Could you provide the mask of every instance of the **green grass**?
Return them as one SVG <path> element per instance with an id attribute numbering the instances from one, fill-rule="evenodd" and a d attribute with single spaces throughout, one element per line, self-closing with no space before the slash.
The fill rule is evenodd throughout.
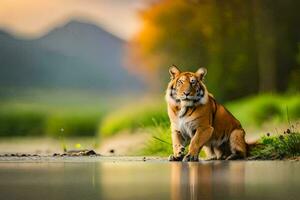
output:
<path id="1" fill-rule="evenodd" d="M 101 120 L 101 116 L 100 114 L 92 113 L 74 114 L 70 113 L 65 113 L 63 114 L 56 114 L 50 115 L 47 121 L 47 125 L 46 134 L 50 136 L 58 136 L 62 134 L 66 137 L 73 136 L 95 136 L 96 132 L 97 132 L 98 124 Z"/>
<path id="2" fill-rule="evenodd" d="M 161 124 L 159 125 L 158 125 L 149 129 L 149 132 L 152 136 L 149 140 L 145 145 L 145 147 L 137 154 L 143 155 L 147 155 L 166 156 L 170 156 L 168 155 L 172 154 L 172 148 L 171 135 L 170 126 L 167 124 Z"/>
<path id="3" fill-rule="evenodd" d="M 42 112 L 36 110 L 22 111 L 18 111 L 14 110 L 9 112 L 7 111 L 0 111 L 0 136 L 37 136 L 42 134 L 40 133 L 45 133 L 45 129 L 47 121 L 47 116 Z"/>
<path id="4" fill-rule="evenodd" d="M 10 97 L 2 98 L 0 102 L 0 136 L 4 136 L 8 137 L 13 136 L 44 136 L 61 137 L 62 133 L 65 137 L 74 136 L 92 136 L 96 135 L 99 124 L 106 110 L 103 100 L 87 93 L 78 91 L 67 92 L 59 91 L 61 92 L 51 94 L 51 92 L 37 93 L 29 91 L 22 95 Z"/>
<path id="5" fill-rule="evenodd" d="M 97 131 L 98 125 L 105 111 L 99 109 L 94 111 L 86 110 L 82 109 L 81 111 L 72 109 L 63 109 L 59 111 L 56 109 L 49 108 L 47 109 L 41 109 L 37 107 L 28 106 L 22 109 L 18 109 L 17 106 L 15 108 L 5 109 L 0 109 L 0 136 L 50 136 L 57 137 L 62 134 L 61 130 L 64 130 L 63 133 L 66 137 L 71 136 L 92 136 L 96 135 Z"/>
<path id="6" fill-rule="evenodd" d="M 300 132 L 296 132 L 288 130 L 288 131 L 283 134 L 275 136 L 263 136 L 259 141 L 257 146 L 253 148 L 250 152 L 250 156 L 255 159 L 262 159 L 267 160 L 289 158 L 297 156 L 300 156 Z"/>
<path id="7" fill-rule="evenodd" d="M 232 102 L 226 104 L 226 106 L 233 114 L 237 119 L 241 121 L 242 125 L 248 127 L 250 126 L 259 127 L 264 123 L 272 121 L 279 124 L 284 121 L 287 122 L 287 113 L 289 116 L 290 120 L 298 120 L 300 117 L 300 94 L 290 95 L 282 95 L 266 94 L 255 96 L 246 98 Z"/>
<path id="8" fill-rule="evenodd" d="M 149 127 L 153 127 L 157 123 L 163 123 L 168 122 L 167 110 L 165 104 L 160 104 L 156 102 L 150 103 L 140 103 L 136 105 L 130 105 L 120 109 L 114 111 L 107 115 L 103 120 L 99 129 L 99 135 L 105 137 L 109 136 L 125 131 L 133 132 L 136 130 Z"/>

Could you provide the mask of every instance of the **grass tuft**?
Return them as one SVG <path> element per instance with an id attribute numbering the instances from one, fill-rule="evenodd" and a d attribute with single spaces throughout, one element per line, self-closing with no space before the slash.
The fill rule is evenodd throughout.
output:
<path id="1" fill-rule="evenodd" d="M 145 145 L 144 149 L 142 150 L 140 154 L 143 155 L 147 155 L 166 156 L 172 154 L 172 150 L 171 133 L 169 124 L 159 124 L 149 129 L 152 136 Z"/>
<path id="2" fill-rule="evenodd" d="M 258 143 L 254 148 L 250 150 L 250 155 L 252 158 L 259 159 L 269 160 L 278 159 L 289 158 L 297 156 L 300 156 L 300 132 L 295 132 L 291 129 L 287 129 L 283 134 L 275 136 L 264 136 L 260 139 Z"/>

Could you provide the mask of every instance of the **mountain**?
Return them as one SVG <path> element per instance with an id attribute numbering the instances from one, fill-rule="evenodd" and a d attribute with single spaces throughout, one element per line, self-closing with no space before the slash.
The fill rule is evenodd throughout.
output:
<path id="1" fill-rule="evenodd" d="M 12 86 L 63 88 L 81 88 L 109 90 L 115 91 L 126 90 L 139 90 L 143 87 L 140 81 L 135 77 L 129 75 L 125 68 L 123 63 L 124 49 L 126 42 L 102 29 L 95 25 L 74 21 L 72 21 L 64 26 L 54 29 L 46 35 L 40 38 L 32 40 L 24 40 L 15 38 L 6 32 L 0 31 L 0 86 Z"/>

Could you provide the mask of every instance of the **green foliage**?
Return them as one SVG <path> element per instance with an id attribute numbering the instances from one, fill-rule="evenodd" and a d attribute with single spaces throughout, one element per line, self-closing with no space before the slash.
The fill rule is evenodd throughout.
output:
<path id="1" fill-rule="evenodd" d="M 168 122 L 167 110 L 165 106 L 156 102 L 152 102 L 151 104 L 147 103 L 136 105 L 131 105 L 114 111 L 106 116 L 103 120 L 99 129 L 99 136 L 110 136 L 119 132 L 128 131 L 132 132 L 140 128 L 152 127 L 155 126 L 155 123 Z"/>
<path id="2" fill-rule="evenodd" d="M 263 136 L 260 140 L 257 146 L 253 148 L 250 152 L 250 156 L 257 159 L 279 159 L 291 157 L 296 156 L 300 156 L 300 133 L 298 132 L 293 132 L 287 131 L 289 132 L 282 135 L 276 136 Z"/>
<path id="3" fill-rule="evenodd" d="M 281 115 L 281 111 L 279 105 L 274 102 L 261 102 L 260 105 L 259 103 L 253 113 L 253 117 L 258 121 L 256 121 L 258 124 L 262 122 L 268 121 L 274 117 L 279 116 Z"/>
<path id="4" fill-rule="evenodd" d="M 172 148 L 171 135 L 170 126 L 167 124 L 161 124 L 159 125 L 158 125 L 149 129 L 152 136 L 147 143 L 146 142 L 144 149 L 138 154 L 145 155 L 151 155 L 164 156 L 168 156 L 172 154 Z"/>
<path id="5" fill-rule="evenodd" d="M 36 136 L 40 135 L 45 132 L 45 126 L 47 118 L 47 117 L 44 113 L 37 111 L 20 111 L 22 112 L 14 111 L 9 111 L 11 112 L 1 110 L 0 113 L 0 136 Z"/>
<path id="6" fill-rule="evenodd" d="M 290 95 L 283 96 L 271 94 L 266 94 L 262 95 L 256 96 L 246 98 L 232 102 L 228 103 L 226 106 L 233 114 L 236 118 L 240 120 L 243 125 L 250 126 L 259 126 L 266 122 L 271 121 L 280 122 L 287 121 L 287 113 L 289 116 L 290 120 L 295 120 L 299 119 L 300 113 L 300 95 L 296 94 L 292 96 Z M 288 113 L 286 112 L 288 108 Z"/>
<path id="7" fill-rule="evenodd" d="M 103 108 L 94 103 L 84 103 L 79 107 L 77 102 L 67 103 L 72 101 L 63 102 L 59 101 L 52 96 L 53 101 L 51 101 L 51 98 L 47 98 L 43 101 L 38 102 L 36 99 L 30 100 L 22 99 L 18 101 L 8 99 L 7 101 L 0 101 L 0 136 L 47 136 L 60 137 L 63 128 L 63 133 L 66 137 L 73 136 L 89 136 L 96 135 L 98 125 L 105 111 Z M 55 100 L 58 102 L 52 102 Z"/>
<path id="8" fill-rule="evenodd" d="M 47 135 L 54 136 L 58 136 L 63 135 L 67 137 L 70 136 L 94 136 L 97 131 L 98 123 L 100 120 L 100 116 L 95 115 L 91 113 L 91 115 L 83 114 L 79 115 L 75 115 L 71 113 L 66 113 L 68 114 L 60 115 L 56 115 L 50 116 L 47 122 Z"/>
<path id="9" fill-rule="evenodd" d="M 292 97 L 289 102 L 288 105 L 288 111 L 287 109 L 288 114 L 291 119 L 300 119 L 300 95 L 295 95 L 297 96 Z"/>

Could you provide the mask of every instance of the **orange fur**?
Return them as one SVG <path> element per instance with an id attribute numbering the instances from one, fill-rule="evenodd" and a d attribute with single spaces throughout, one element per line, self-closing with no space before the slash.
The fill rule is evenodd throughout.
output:
<path id="1" fill-rule="evenodd" d="M 209 93 L 203 82 L 207 70 L 201 67 L 196 73 L 188 72 L 181 72 L 174 66 L 170 68 L 171 80 L 168 86 L 166 94 L 166 99 L 168 106 L 168 113 L 171 124 L 172 135 L 173 153 L 169 159 L 172 161 L 197 161 L 200 150 L 205 146 L 206 154 L 212 159 L 227 159 L 244 158 L 246 157 L 247 147 L 245 140 L 245 133 L 239 121 L 223 106 L 216 102 L 215 98 Z M 184 155 L 184 149 L 190 143 L 187 155 Z"/>

